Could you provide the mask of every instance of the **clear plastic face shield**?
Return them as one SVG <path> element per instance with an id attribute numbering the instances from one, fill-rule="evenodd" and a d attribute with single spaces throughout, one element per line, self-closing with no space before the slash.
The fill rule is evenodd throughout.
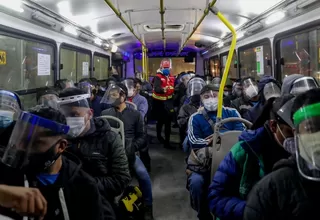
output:
<path id="1" fill-rule="evenodd" d="M 291 89 L 290 93 L 293 95 L 297 95 L 305 92 L 312 89 L 320 87 L 318 85 L 318 84 L 313 77 L 303 77 L 298 79 L 297 79 L 294 83 Z"/>
<path id="2" fill-rule="evenodd" d="M 92 92 L 93 87 L 94 89 L 93 85 L 92 85 L 88 82 L 82 82 L 78 83 L 77 87 L 87 94 L 90 94 L 91 96 Z"/>
<path id="3" fill-rule="evenodd" d="M 194 78 L 190 80 L 187 85 L 187 96 L 190 97 L 196 95 L 200 95 L 201 90 L 206 84 L 204 80 L 200 78 Z"/>
<path id="4" fill-rule="evenodd" d="M 297 163 L 300 174 L 304 177 L 311 180 L 320 181 L 320 103 L 315 103 L 301 108 L 296 112 L 294 113 L 293 118 L 294 124 L 296 129 L 296 133 L 295 140 L 297 148 Z"/>
<path id="5" fill-rule="evenodd" d="M 69 126 L 52 121 L 23 111 L 18 118 L 3 156 L 2 162 L 10 167 L 22 169 L 27 167 L 34 168 L 30 171 L 36 171 L 33 169 L 39 169 L 40 171 L 44 171 L 52 165 L 57 160 L 60 155 L 56 151 L 55 147 L 61 139 L 60 135 L 66 135 L 69 130 Z"/>
<path id="6" fill-rule="evenodd" d="M 58 109 L 58 99 L 59 99 L 57 95 L 53 94 L 44 94 L 46 95 L 42 95 L 39 99 L 38 104 L 41 105 L 47 106 L 51 107 L 55 109 Z"/>
<path id="7" fill-rule="evenodd" d="M 211 91 L 207 91 L 200 95 L 202 104 L 203 102 L 204 108 L 208 111 L 215 111 L 217 110 L 218 102 L 218 91 L 214 91 L 210 90 Z"/>
<path id="8" fill-rule="evenodd" d="M 191 75 L 190 74 L 186 74 L 184 75 L 180 78 L 180 82 L 182 82 L 186 87 L 188 83 L 191 78 Z"/>
<path id="9" fill-rule="evenodd" d="M 122 82 L 126 87 L 128 90 L 128 97 L 131 97 L 135 95 L 136 89 L 134 87 L 134 80 L 130 79 L 127 79 Z"/>
<path id="10" fill-rule="evenodd" d="M 105 93 L 105 94 L 101 100 L 101 103 L 103 103 L 111 105 L 116 107 L 117 106 L 118 106 L 125 101 L 125 97 L 123 97 L 123 94 L 125 94 L 125 90 L 124 92 L 120 87 L 116 85 L 113 85 L 109 87 Z"/>
<path id="11" fill-rule="evenodd" d="M 250 78 L 249 78 L 243 81 L 243 93 L 245 97 L 249 100 L 252 99 L 252 98 L 257 96 L 259 92 L 258 89 L 258 85 L 256 81 Z"/>
<path id="12" fill-rule="evenodd" d="M 264 86 L 263 93 L 264 97 L 266 101 L 270 99 L 271 98 L 276 97 L 280 97 L 281 92 L 281 88 L 275 83 L 274 82 L 270 82 L 268 83 Z"/>
<path id="13" fill-rule="evenodd" d="M 14 93 L 4 90 L 0 90 L 0 129 L 3 128 L 5 128 L 11 125 L 11 123 L 17 119 L 21 111 L 16 95 Z"/>
<path id="14" fill-rule="evenodd" d="M 63 91 L 63 89 L 75 87 L 75 85 L 73 81 L 71 80 L 64 80 L 60 82 L 60 85 L 62 89 Z"/>
<path id="15" fill-rule="evenodd" d="M 67 124 L 70 128 L 68 135 L 72 137 L 76 137 L 80 136 L 85 133 L 88 126 L 92 117 L 92 114 L 88 100 L 91 96 L 88 94 L 82 94 L 84 95 L 79 95 L 61 98 L 59 98 L 58 107 L 59 105 L 59 110 L 64 114 L 66 118 Z"/>
<path id="16" fill-rule="evenodd" d="M 220 87 L 221 82 L 221 78 L 219 77 L 215 77 L 211 82 L 211 84 L 218 88 Z"/>
<path id="17" fill-rule="evenodd" d="M 234 84 L 233 82 L 232 94 L 237 97 L 241 97 L 242 96 L 243 88 L 240 82 L 235 82 Z"/>
<path id="18" fill-rule="evenodd" d="M 171 59 L 164 59 L 161 61 L 160 68 L 160 69 L 163 75 L 167 76 L 170 75 L 170 71 L 172 67 L 172 63 Z"/>
<path id="19" fill-rule="evenodd" d="M 294 125 L 291 118 L 291 111 L 295 98 L 293 98 L 288 101 L 277 111 L 277 115 L 288 125 L 292 128 L 294 128 Z"/>

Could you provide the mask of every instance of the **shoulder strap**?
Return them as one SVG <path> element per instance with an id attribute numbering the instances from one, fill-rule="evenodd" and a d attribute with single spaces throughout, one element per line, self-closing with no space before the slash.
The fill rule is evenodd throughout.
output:
<path id="1" fill-rule="evenodd" d="M 208 115 L 205 109 L 204 108 L 201 112 L 201 113 L 208 122 L 209 123 L 211 127 L 213 132 L 214 132 L 215 123 Z"/>

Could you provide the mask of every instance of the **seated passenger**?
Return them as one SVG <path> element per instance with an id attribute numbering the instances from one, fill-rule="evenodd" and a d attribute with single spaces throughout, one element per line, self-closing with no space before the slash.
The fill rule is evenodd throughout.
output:
<path id="1" fill-rule="evenodd" d="M 128 95 L 128 91 L 125 85 L 121 83 L 117 83 L 116 85 L 113 85 L 111 89 L 108 89 L 107 94 L 104 98 L 106 103 L 113 105 L 115 107 L 103 111 L 101 115 L 108 115 L 116 117 L 120 119 L 124 124 L 125 136 L 126 148 L 126 152 L 129 159 L 129 164 L 130 168 L 134 171 L 139 182 L 140 187 L 145 200 L 145 205 L 146 209 L 145 216 L 145 220 L 149 220 L 153 219 L 152 208 L 152 191 L 151 180 L 147 171 L 144 165 L 140 159 L 135 153 L 141 149 L 143 149 L 147 143 L 146 134 L 144 130 L 144 122 L 141 115 L 137 110 L 127 107 L 125 101 Z M 110 121 L 110 123 L 112 126 L 114 122 Z M 113 127 L 118 127 L 116 123 Z"/>
<path id="2" fill-rule="evenodd" d="M 62 155 L 66 148 L 68 143 L 66 137 L 69 128 L 66 124 L 66 119 L 59 111 L 49 107 L 39 105 L 29 110 L 29 112 L 22 112 L 17 121 L 4 155 L 0 167 L 0 184 L 15 186 L 20 186 L 14 194 L 22 191 L 21 187 L 32 187 L 34 194 L 26 194 L 28 201 L 24 201 L 22 196 L 12 208 L 10 205 L 0 207 L 0 213 L 14 219 L 21 219 L 25 215 L 31 217 L 39 217 L 42 219 L 94 219 L 99 220 L 104 218 L 101 204 L 102 200 L 98 188 L 94 179 L 80 169 L 81 167 L 79 160 L 77 164 Z M 105 203 L 105 207 L 109 214 L 108 219 L 115 219 L 114 213 L 109 203 Z M 21 202 L 25 202 L 22 206 Z"/>
<path id="3" fill-rule="evenodd" d="M 100 190 L 103 196 L 111 202 L 114 202 L 114 198 L 120 195 L 127 186 L 131 179 L 129 171 L 127 157 L 120 136 L 111 130 L 111 128 L 107 120 L 99 118 L 93 118 L 93 114 L 88 101 L 90 96 L 78 88 L 69 88 L 64 90 L 59 94 L 60 98 L 59 103 L 60 109 L 66 117 L 67 123 L 70 127 L 69 135 L 74 137 L 69 139 L 70 145 L 67 150 L 79 157 L 83 165 L 83 169 L 95 179 Z"/>
<path id="4" fill-rule="evenodd" d="M 55 109 L 58 109 L 58 97 L 59 95 L 57 91 L 53 89 L 46 87 L 42 88 L 37 89 L 36 98 L 39 105 L 49 106 Z"/>
<path id="5" fill-rule="evenodd" d="M 242 96 L 232 101 L 231 102 L 231 107 L 236 109 L 240 113 L 243 118 L 245 118 L 247 111 L 259 103 L 259 98 L 258 85 L 254 78 L 250 77 L 247 77 L 242 80 L 243 91 Z"/>
<path id="6" fill-rule="evenodd" d="M 291 109 L 288 109 L 287 113 L 292 119 L 294 123 L 295 135 L 295 141 L 291 143 L 295 146 L 295 150 L 290 158 L 281 160 L 273 167 L 273 172 L 261 180 L 252 190 L 248 197 L 247 204 L 244 213 L 244 220 L 253 220 L 272 219 L 276 220 L 285 219 L 295 219 L 299 220 L 310 219 L 319 219 L 319 212 L 318 208 L 320 205 L 320 172 L 319 143 L 320 137 L 319 133 L 320 123 L 319 119 L 320 113 L 320 89 L 313 89 L 297 96 L 294 101 Z"/>
<path id="7" fill-rule="evenodd" d="M 223 105 L 226 107 L 231 107 L 231 101 L 232 101 L 242 96 L 242 88 L 241 79 L 236 80 L 233 84 L 232 89 L 232 94 L 225 97 L 224 97 L 223 101 Z"/>
<path id="8" fill-rule="evenodd" d="M 259 101 L 257 105 L 254 106 L 246 112 L 243 116 L 245 119 L 253 123 L 255 122 L 263 110 L 265 104 L 270 98 L 275 97 L 279 97 L 281 92 L 280 90 L 281 86 L 281 85 L 276 79 L 271 76 L 263 76 L 260 80 L 258 84 Z"/>
<path id="9" fill-rule="evenodd" d="M 75 87 L 74 82 L 72 80 L 66 79 L 59 79 L 61 80 L 57 80 L 55 83 L 54 88 L 59 92 L 67 88 Z"/>
<path id="10" fill-rule="evenodd" d="M 210 84 L 203 87 L 200 94 L 201 96 L 201 101 L 204 106 L 203 110 L 192 115 L 189 120 L 188 129 L 188 140 L 192 148 L 193 152 L 197 155 L 206 150 L 212 142 L 213 126 L 216 120 L 217 115 L 218 97 L 218 93 L 219 87 Z M 208 208 L 207 197 L 207 191 L 210 181 L 210 167 L 201 164 L 197 164 L 189 155 L 187 170 L 188 178 L 188 187 L 191 195 L 192 205 L 194 209 L 198 212 L 198 217 L 200 220 L 205 219 L 212 219 Z M 222 119 L 233 117 L 240 117 L 239 113 L 235 109 L 222 107 Z M 244 130 L 244 125 L 240 122 L 232 122 L 224 124 L 224 128 L 227 130 Z M 210 160 L 209 158 L 205 158 L 205 160 Z"/>
<path id="11" fill-rule="evenodd" d="M 254 185 L 264 176 L 271 172 L 274 164 L 281 159 L 290 157 L 290 154 L 284 150 L 283 145 L 285 139 L 293 136 L 291 127 L 277 115 L 278 110 L 288 101 L 293 97 L 284 96 L 284 97 L 269 99 L 259 119 L 257 120 L 259 124 L 252 125 L 254 130 L 244 130 L 239 138 L 239 142 L 235 144 L 220 164 L 215 174 L 209 189 L 209 204 L 210 210 L 213 215 L 221 220 L 227 219 L 242 220 L 247 197 L 248 194 Z"/>
<path id="12" fill-rule="evenodd" d="M 297 95 L 302 94 L 302 93 L 314 88 L 318 88 L 319 86 L 316 80 L 312 77 L 306 76 L 299 74 L 293 74 L 284 78 L 281 90 L 281 95 L 290 94 Z"/>
<path id="13" fill-rule="evenodd" d="M 135 79 L 139 80 L 141 82 L 140 86 L 141 84 L 141 91 L 143 91 L 150 95 L 151 97 L 153 89 L 151 84 L 146 80 L 143 79 L 142 73 L 136 73 L 135 75 Z"/>
<path id="14" fill-rule="evenodd" d="M 20 98 L 16 93 L 10 91 L 4 90 L 0 90 L 0 147 L 1 145 L 0 152 L 0 156 L 4 155 L 3 154 L 4 149 L 3 147 L 7 146 L 10 137 L 15 124 L 15 122 L 19 115 L 22 109 L 22 106 Z"/>

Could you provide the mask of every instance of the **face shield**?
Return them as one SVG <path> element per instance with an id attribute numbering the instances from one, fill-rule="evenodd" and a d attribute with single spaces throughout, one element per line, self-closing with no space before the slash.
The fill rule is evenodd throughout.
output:
<path id="1" fill-rule="evenodd" d="M 47 119 L 31 114 L 27 112 L 22 112 L 17 120 L 17 121 L 13 130 L 2 160 L 3 163 L 11 167 L 20 169 L 28 167 L 32 165 L 32 169 L 33 168 L 41 170 L 45 170 L 51 166 L 56 160 L 60 156 L 55 152 L 53 147 L 57 144 L 58 139 L 54 136 L 67 134 L 69 130 L 69 126 L 55 122 L 55 121 Z M 41 157 L 38 155 L 42 155 Z"/>
<path id="2" fill-rule="evenodd" d="M 293 116 L 294 123 L 296 130 L 296 134 L 295 138 L 297 149 L 297 163 L 300 174 L 304 177 L 308 179 L 313 180 L 320 181 L 320 103 L 316 103 L 300 108 Z"/>
<path id="3" fill-rule="evenodd" d="M 70 88 L 75 87 L 74 82 L 71 80 L 61 80 L 59 84 L 62 90 L 68 88 Z"/>
<path id="4" fill-rule="evenodd" d="M 142 80 L 143 82 L 143 78 L 142 73 L 136 73 L 136 78 Z"/>
<path id="5" fill-rule="evenodd" d="M 220 87 L 221 82 L 221 78 L 220 77 L 216 77 L 212 80 L 211 84 L 218 88 Z"/>
<path id="6" fill-rule="evenodd" d="M 89 94 L 91 95 L 93 87 L 89 82 L 80 82 L 77 87 L 83 91 L 84 93 Z"/>
<path id="7" fill-rule="evenodd" d="M 258 95 L 258 87 L 257 82 L 250 78 L 249 78 L 243 81 L 243 93 L 245 97 L 249 100 Z"/>
<path id="8" fill-rule="evenodd" d="M 190 80 L 187 85 L 187 96 L 190 97 L 196 95 L 200 95 L 201 90 L 206 84 L 204 80 L 200 78 L 194 78 Z"/>
<path id="9" fill-rule="evenodd" d="M 237 97 L 241 97 L 242 96 L 243 88 L 241 84 L 242 83 L 236 82 L 233 84 L 232 90 L 232 94 Z"/>
<path id="10" fill-rule="evenodd" d="M 201 94 L 201 102 L 203 103 L 204 107 L 207 111 L 216 111 L 218 106 L 218 91 L 214 91 L 210 90 L 211 91 L 207 91 Z"/>
<path id="11" fill-rule="evenodd" d="M 275 83 L 274 82 L 270 82 L 268 83 L 264 86 L 263 93 L 264 97 L 266 101 L 270 99 L 271 98 L 276 97 L 280 97 L 281 91 L 280 87 Z"/>
<path id="12" fill-rule="evenodd" d="M 125 94 L 125 90 L 124 92 L 120 87 L 116 85 L 113 85 L 109 87 L 105 93 L 102 99 L 101 98 L 101 103 L 110 104 L 108 105 L 117 106 L 119 105 L 126 100 L 122 99 L 123 94 Z"/>
<path id="13" fill-rule="evenodd" d="M 3 128 L 5 128 L 11 125 L 11 123 L 17 119 L 21 111 L 20 106 L 17 99 L 16 95 L 14 93 L 4 90 L 0 90 L 0 129 Z"/>
<path id="14" fill-rule="evenodd" d="M 317 83 L 313 77 L 303 77 L 296 80 L 295 81 L 290 92 L 290 94 L 294 95 L 298 95 L 312 89 L 317 88 L 318 88 L 318 84 Z"/>
<path id="15" fill-rule="evenodd" d="M 132 97 L 133 96 L 135 91 L 134 84 L 134 80 L 131 79 L 127 79 L 122 82 L 126 87 L 128 90 L 128 97 Z"/>
<path id="16" fill-rule="evenodd" d="M 188 83 L 191 78 L 190 74 L 187 74 L 183 75 L 180 79 L 180 80 L 183 84 L 184 82 L 184 84 L 186 87 Z"/>
<path id="17" fill-rule="evenodd" d="M 67 124 L 70 128 L 68 135 L 72 137 L 77 137 L 81 135 L 85 130 L 87 128 L 87 124 L 90 123 L 90 116 L 88 112 L 90 112 L 90 106 L 88 100 L 91 96 L 88 94 L 82 94 L 84 95 L 79 95 L 61 98 L 59 98 L 58 107 L 59 105 L 59 110 L 64 114 L 66 118 Z"/>
<path id="18" fill-rule="evenodd" d="M 38 104 L 41 105 L 47 106 L 51 107 L 55 109 L 58 109 L 58 96 L 54 94 L 44 94 L 46 95 L 42 95 L 39 99 Z"/>
<path id="19" fill-rule="evenodd" d="M 276 114 L 288 125 L 292 128 L 294 128 L 294 127 L 291 117 L 291 111 L 294 101 L 295 98 L 293 98 L 288 101 L 278 110 Z"/>

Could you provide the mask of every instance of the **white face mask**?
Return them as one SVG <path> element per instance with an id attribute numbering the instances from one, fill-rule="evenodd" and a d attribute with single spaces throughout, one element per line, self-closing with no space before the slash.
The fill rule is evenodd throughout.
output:
<path id="1" fill-rule="evenodd" d="M 203 100 L 203 104 L 206 110 L 211 111 L 216 111 L 218 106 L 218 98 L 208 98 L 210 99 L 205 99 Z"/>
<path id="2" fill-rule="evenodd" d="M 66 117 L 67 124 L 70 128 L 68 134 L 73 137 L 78 137 L 84 130 L 86 126 L 85 119 L 85 117 Z"/>
<path id="3" fill-rule="evenodd" d="M 307 162 L 311 165 L 313 165 L 317 168 L 320 169 L 320 135 L 320 131 L 318 132 L 307 134 L 300 134 L 299 137 L 299 152 L 301 157 Z"/>
<path id="4" fill-rule="evenodd" d="M 132 97 L 134 95 L 134 91 L 135 90 L 131 89 L 129 90 L 128 91 L 128 97 Z"/>
<path id="5" fill-rule="evenodd" d="M 250 99 L 258 95 L 258 90 L 257 86 L 250 85 L 248 88 L 246 88 L 244 92 L 246 96 Z"/>

